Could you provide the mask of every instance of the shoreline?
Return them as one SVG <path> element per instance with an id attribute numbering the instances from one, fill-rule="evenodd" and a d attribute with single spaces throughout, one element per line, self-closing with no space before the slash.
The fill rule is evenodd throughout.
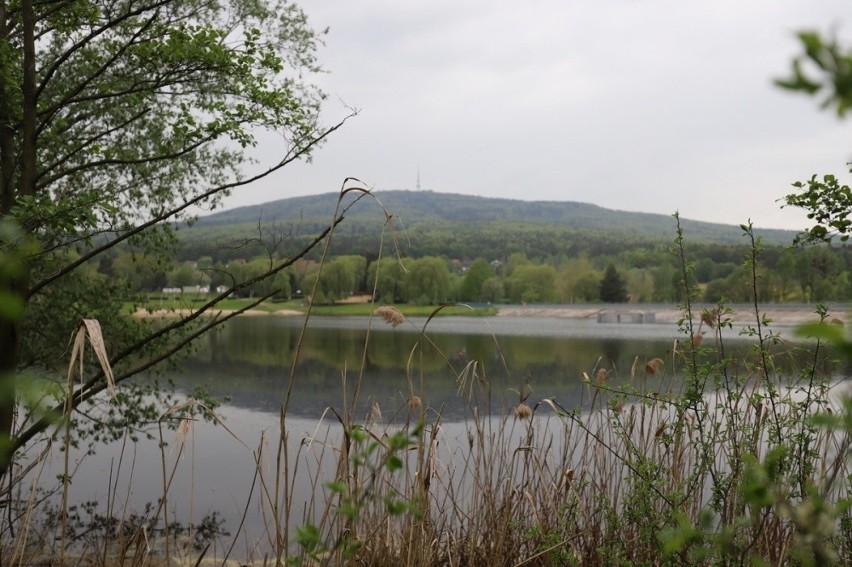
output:
<path id="1" fill-rule="evenodd" d="M 662 306 L 649 305 L 644 309 L 641 304 L 625 304 L 621 306 L 605 305 L 597 306 L 592 305 L 574 306 L 510 306 L 499 309 L 497 317 L 547 317 L 596 320 L 599 313 L 635 314 L 644 313 L 653 313 L 657 323 L 677 323 L 683 316 L 682 310 L 674 306 Z M 820 319 L 815 311 L 815 306 L 805 306 L 773 304 L 761 308 L 760 312 L 772 323 L 779 325 L 797 325 L 816 322 Z M 735 311 L 731 316 L 733 323 L 742 325 L 755 323 L 755 316 L 750 306 L 735 306 Z M 828 320 L 840 324 L 845 324 L 850 317 L 844 308 L 836 311 L 830 310 Z M 693 315 L 696 320 L 700 319 L 701 311 L 708 306 L 696 305 L 693 309 Z"/>
<path id="2" fill-rule="evenodd" d="M 649 305 L 645 308 L 640 304 L 624 304 L 623 306 L 603 305 L 571 305 L 523 306 L 517 305 L 498 307 L 497 317 L 516 317 L 582 319 L 596 321 L 599 314 L 604 313 L 635 314 L 644 313 L 654 313 L 656 323 L 675 323 L 682 318 L 682 311 L 674 306 Z M 814 306 L 773 304 L 762 308 L 761 312 L 773 323 L 780 325 L 797 325 L 818 321 Z M 189 309 L 160 309 L 150 310 L 141 307 L 131 314 L 135 318 L 161 318 L 184 317 L 191 315 L 193 311 Z M 239 315 L 248 317 L 267 316 L 292 317 L 305 315 L 301 311 L 290 309 L 271 311 L 251 309 Z M 739 306 L 732 316 L 733 322 L 740 325 L 754 323 L 754 315 L 748 306 Z M 839 324 L 845 324 L 850 317 L 844 308 L 829 312 L 829 320 Z M 219 309 L 206 312 L 205 317 L 232 314 L 234 309 Z M 694 315 L 697 320 L 705 306 L 697 305 L 694 309 Z"/>
<path id="3" fill-rule="evenodd" d="M 132 317 L 137 318 L 149 319 L 154 318 L 163 318 L 186 317 L 196 312 L 190 309 L 156 309 L 152 310 L 144 308 L 139 308 L 131 314 Z M 255 317 L 260 316 L 284 316 L 289 317 L 303 315 L 301 311 L 284 309 L 275 311 L 268 311 L 256 309 L 250 309 L 240 314 L 239 316 Z M 210 309 L 201 316 L 210 317 L 220 315 L 228 315 L 233 313 L 237 310 L 231 309 Z"/>

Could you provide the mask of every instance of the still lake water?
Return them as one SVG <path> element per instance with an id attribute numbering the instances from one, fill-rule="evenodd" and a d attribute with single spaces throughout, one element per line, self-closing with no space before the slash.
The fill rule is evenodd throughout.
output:
<path id="1" fill-rule="evenodd" d="M 525 383 L 531 391 L 529 404 L 550 396 L 568 408 L 580 406 L 590 391 L 582 382 L 583 372 L 593 375 L 600 366 L 612 370 L 612 383 L 642 382 L 647 387 L 666 387 L 677 379 L 670 367 L 675 338 L 684 338 L 673 324 L 600 324 L 589 320 L 517 317 L 490 318 L 452 317 L 432 319 L 421 336 L 426 319 L 412 319 L 394 330 L 379 319 L 314 317 L 310 322 L 295 372 L 295 383 L 287 410 L 288 446 L 292 454 L 308 452 L 309 441 L 337 443 L 342 429 L 329 408 L 343 414 L 360 375 L 364 375 L 352 418 L 361 424 L 376 404 L 386 423 L 405 419 L 412 385 L 433 420 L 440 412 L 444 436 L 462 438 L 466 433 L 464 419 L 469 410 L 459 389 L 470 392 L 470 383 L 460 389 L 460 376 L 476 360 L 482 381 L 477 384 L 480 410 L 499 415 L 511 412 Z M 271 457 L 279 435 L 279 412 L 288 384 L 303 321 L 301 317 L 239 317 L 203 340 L 181 370 L 171 375 L 180 392 L 202 387 L 216 397 L 230 399 L 218 410 L 227 429 L 203 423 L 195 424 L 180 453 L 174 432 L 166 433 L 170 447 L 164 451 L 168 467 L 176 470 L 168 495 L 169 517 L 184 523 L 198 522 L 202 516 L 216 510 L 225 521 L 225 529 L 235 532 L 243 514 L 248 511 L 238 550 L 265 549 L 264 525 L 269 525 L 256 504 L 257 488 L 252 491 L 257 454 L 267 470 L 274 470 Z M 117 517 L 136 511 L 163 493 L 161 453 L 154 442 L 125 445 L 114 444 L 83 460 L 70 490 L 73 501 L 97 501 Z M 314 468 L 297 474 L 293 484 L 296 501 L 309 498 L 312 477 L 334 460 L 326 454 L 315 459 Z M 645 376 L 644 363 L 656 356 L 667 361 L 660 376 Z M 798 357 L 793 347 L 784 359 L 795 372 Z M 728 332 L 731 348 L 748 348 Z M 291 514 L 289 521 L 300 523 L 305 519 Z M 332 469 L 320 477 L 332 481 Z"/>
<path id="2" fill-rule="evenodd" d="M 584 371 L 591 375 L 600 365 L 612 370 L 617 380 L 627 383 L 635 363 L 640 377 L 646 361 L 659 356 L 669 364 L 675 339 L 684 337 L 673 324 L 602 324 L 583 319 L 516 317 L 441 317 L 429 321 L 424 342 L 419 335 L 427 319 L 415 317 L 394 330 L 379 319 L 371 321 L 366 317 L 313 317 L 301 349 L 288 416 L 316 420 L 327 406 L 342 410 L 344 381 L 351 387 L 364 370 L 359 399 L 361 410 L 376 401 L 386 416 L 403 405 L 408 398 L 408 377 L 424 388 L 417 394 L 432 408 L 443 407 L 445 420 L 461 418 L 458 376 L 472 360 L 478 363 L 496 403 L 510 401 L 525 382 L 532 388 L 533 398 L 554 397 L 569 407 L 578 401 L 584 389 L 581 382 Z M 301 317 L 243 317 L 208 337 L 174 377 L 181 389 L 201 387 L 219 397 L 229 396 L 231 407 L 277 414 L 289 377 L 302 325 Z M 740 344 L 737 329 L 725 334 L 732 345 Z"/>
<path id="3" fill-rule="evenodd" d="M 510 389 L 518 390 L 526 380 L 538 397 L 553 396 L 570 404 L 581 391 L 582 372 L 592 373 L 599 360 L 626 377 L 636 357 L 643 361 L 656 357 L 665 358 L 678 332 L 669 325 L 599 325 L 592 321 L 539 318 L 487 318 L 453 317 L 434 319 L 428 324 L 425 342 L 419 339 L 426 318 L 393 329 L 376 319 L 368 336 L 368 317 L 312 319 L 302 346 L 288 416 L 316 420 L 327 406 L 342 410 L 344 381 L 352 387 L 364 367 L 359 406 L 361 411 L 375 401 L 386 415 L 401 407 L 409 397 L 408 377 L 424 389 L 417 393 L 428 407 L 442 408 L 446 420 L 460 419 L 462 403 L 458 396 L 459 376 L 470 361 L 477 361 L 497 403 L 511 399 Z M 286 388 L 300 332 L 301 318 L 249 317 L 240 319 L 208 338 L 175 378 L 181 388 L 202 387 L 219 397 L 229 396 L 231 406 L 264 412 L 277 412 Z"/>

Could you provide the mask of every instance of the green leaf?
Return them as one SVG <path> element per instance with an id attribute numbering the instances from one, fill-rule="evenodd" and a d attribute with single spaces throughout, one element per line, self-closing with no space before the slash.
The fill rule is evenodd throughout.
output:
<path id="1" fill-rule="evenodd" d="M 394 472 L 401 469 L 403 466 L 403 461 L 399 456 L 395 455 L 390 455 L 387 459 L 386 465 L 389 472 Z"/>
<path id="2" fill-rule="evenodd" d="M 841 344 L 845 341 L 843 328 L 841 326 L 828 324 L 824 322 L 817 322 L 815 323 L 810 323 L 799 326 L 795 329 L 795 335 L 804 338 L 814 338 L 827 341 L 836 344 Z"/>
<path id="3" fill-rule="evenodd" d="M 10 321 L 17 321 L 23 317 L 25 309 L 25 304 L 23 300 L 18 294 L 14 294 L 9 292 L 0 290 L 0 319 L 4 319 Z"/>
<path id="4" fill-rule="evenodd" d="M 296 537 L 297 543 L 303 547 L 307 553 L 312 555 L 317 553 L 323 551 L 323 547 L 320 533 L 318 528 L 312 524 L 306 524 L 306 525 L 298 527 L 296 531 Z"/>

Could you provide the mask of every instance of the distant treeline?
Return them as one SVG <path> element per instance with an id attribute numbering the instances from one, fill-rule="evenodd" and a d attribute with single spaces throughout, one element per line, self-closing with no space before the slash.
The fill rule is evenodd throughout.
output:
<path id="1" fill-rule="evenodd" d="M 377 257 L 381 240 L 385 250 L 393 250 L 406 257 L 442 256 L 452 259 L 474 259 L 479 258 L 507 260 L 510 255 L 517 253 L 525 254 L 530 260 L 557 265 L 564 259 L 585 255 L 591 258 L 614 257 L 636 250 L 669 251 L 674 230 L 665 237 L 621 229 L 611 230 L 577 229 L 554 225 L 513 222 L 415 222 L 410 226 L 384 230 L 380 224 L 357 221 L 338 225 L 332 248 L 335 255 L 361 255 L 371 260 Z M 189 261 L 208 256 L 219 263 L 266 254 L 272 242 L 291 250 L 303 245 L 327 225 L 311 223 L 295 223 L 258 228 L 257 223 L 193 228 L 181 240 L 175 256 L 180 261 Z M 728 262 L 740 263 L 746 251 L 745 240 L 741 239 L 744 245 L 715 243 L 702 240 L 689 243 L 690 252 L 700 257 L 708 257 L 717 263 Z M 773 265 L 784 247 L 776 244 L 766 248 L 766 260 Z"/>
<path id="2" fill-rule="evenodd" d="M 508 224 L 463 227 L 436 223 L 430 226 L 380 235 L 360 224 L 338 231 L 318 285 L 319 257 L 302 259 L 273 278 L 245 290 L 244 294 L 257 295 L 277 291 L 280 298 L 305 297 L 317 286 L 313 300 L 330 304 L 356 293 L 374 293 L 381 302 L 438 303 L 448 301 L 509 303 L 578 303 L 601 301 L 601 284 L 608 266 L 616 268 L 630 302 L 672 302 L 680 300 L 680 261 L 672 254 L 671 243 L 639 235 L 632 239 L 622 234 L 543 227 L 526 227 Z M 312 231 L 303 225 L 299 232 L 291 229 L 268 231 L 256 238 L 234 238 L 233 226 L 219 238 L 189 239 L 180 242 L 171 257 L 147 258 L 126 249 L 102 259 L 98 265 L 87 267 L 92 277 L 122 278 L 133 291 L 159 291 L 167 287 L 204 286 L 212 289 L 248 279 L 268 268 L 271 258 L 286 258 L 287 250 L 296 249 Z M 765 247 L 760 254 L 758 283 L 762 301 L 781 302 L 852 301 L 852 260 L 849 248 L 821 246 L 795 249 L 776 245 Z M 713 302 L 723 298 L 733 302 L 750 301 L 751 273 L 742 263 L 751 250 L 748 246 L 701 243 L 686 243 L 693 281 L 702 290 L 702 300 Z"/>
<path id="3" fill-rule="evenodd" d="M 529 202 L 429 192 L 385 191 L 379 195 L 385 210 L 366 197 L 346 210 L 344 221 L 336 227 L 315 299 L 331 303 L 354 293 L 373 293 L 383 302 L 437 302 L 441 301 L 536 303 L 592 302 L 611 298 L 612 282 L 603 281 L 606 273 L 625 289 L 623 296 L 634 302 L 672 302 L 680 299 L 681 262 L 671 252 L 677 224 L 671 216 L 608 210 L 581 202 Z M 272 258 L 287 258 L 327 227 L 338 196 L 328 194 L 288 199 L 227 211 L 200 219 L 193 227 L 181 229 L 173 253 L 165 264 L 147 269 L 143 260 L 134 267 L 120 256 L 114 258 L 115 267 L 100 265 L 99 272 L 125 275 L 134 289 L 145 290 L 188 285 L 225 285 L 262 272 Z M 763 301 L 815 301 L 852 299 L 849 250 L 843 247 L 789 248 L 795 233 L 788 231 L 756 231 L 767 242 L 760 253 L 759 286 Z M 750 241 L 738 227 L 680 219 L 693 278 L 708 302 L 724 298 L 737 302 L 750 300 L 750 276 L 742 261 L 751 254 Z M 268 282 L 258 284 L 247 293 L 267 293 L 278 289 L 281 297 L 308 295 L 314 287 L 322 248 Z"/>

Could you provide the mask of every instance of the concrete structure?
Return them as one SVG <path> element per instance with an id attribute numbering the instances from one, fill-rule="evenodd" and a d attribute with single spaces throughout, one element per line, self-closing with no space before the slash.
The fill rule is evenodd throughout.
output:
<path id="1" fill-rule="evenodd" d="M 623 311 L 609 311 L 603 310 L 597 313 L 597 323 L 631 323 L 635 324 L 656 323 L 656 316 L 655 312 Z"/>

